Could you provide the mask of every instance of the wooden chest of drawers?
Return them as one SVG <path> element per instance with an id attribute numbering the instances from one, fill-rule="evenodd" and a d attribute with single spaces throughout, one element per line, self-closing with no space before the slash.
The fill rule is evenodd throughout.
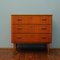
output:
<path id="1" fill-rule="evenodd" d="M 49 47 L 52 40 L 52 15 L 12 15 L 11 18 L 11 31 L 12 43 L 14 43 L 15 48 L 16 46 L 15 45 L 18 43 L 31 43 L 29 44 L 34 43 L 32 44 L 41 43 L 46 43 L 48 48 L 48 52 L 49 51 Z"/>

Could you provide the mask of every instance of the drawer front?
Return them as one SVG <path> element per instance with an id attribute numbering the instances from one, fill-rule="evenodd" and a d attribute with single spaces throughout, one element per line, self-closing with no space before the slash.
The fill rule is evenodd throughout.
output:
<path id="1" fill-rule="evenodd" d="M 52 36 L 51 34 L 40 34 L 40 37 L 41 43 L 45 43 L 46 41 L 46 43 L 51 42 Z"/>
<path id="2" fill-rule="evenodd" d="M 18 15 L 20 16 L 12 16 L 12 24 L 31 24 L 32 17 L 30 16 L 22 16 Z"/>
<path id="3" fill-rule="evenodd" d="M 13 25 L 12 28 L 12 33 L 34 33 L 35 31 L 34 27 L 31 25 Z"/>
<path id="4" fill-rule="evenodd" d="M 12 42 L 25 43 L 44 43 L 51 42 L 51 34 L 12 34 Z"/>
<path id="5" fill-rule="evenodd" d="M 12 33 L 51 33 L 52 32 L 52 28 L 51 25 L 13 25 L 12 28 Z"/>
<path id="6" fill-rule="evenodd" d="M 37 26 L 37 31 L 41 33 L 52 33 L 52 25 L 40 25 L 42 26 Z"/>
<path id="7" fill-rule="evenodd" d="M 31 23 L 34 24 L 52 24 L 52 16 L 47 16 L 41 15 L 43 16 L 33 16 Z"/>
<path id="8" fill-rule="evenodd" d="M 52 24 L 52 16 L 41 16 L 35 15 L 37 16 L 31 15 L 33 16 L 12 16 L 12 24 Z"/>
<path id="9" fill-rule="evenodd" d="M 40 16 L 41 20 L 41 22 L 40 20 L 41 24 L 52 24 L 52 16 Z"/>

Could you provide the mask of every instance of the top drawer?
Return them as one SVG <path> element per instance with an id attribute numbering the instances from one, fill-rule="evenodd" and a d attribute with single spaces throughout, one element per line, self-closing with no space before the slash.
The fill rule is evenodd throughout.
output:
<path id="1" fill-rule="evenodd" d="M 45 16 L 40 16 L 40 24 L 52 24 L 52 16 L 47 15 Z"/>
<path id="2" fill-rule="evenodd" d="M 50 15 L 45 15 L 47 16 L 43 15 L 12 15 L 12 24 L 52 24 L 52 16 Z"/>

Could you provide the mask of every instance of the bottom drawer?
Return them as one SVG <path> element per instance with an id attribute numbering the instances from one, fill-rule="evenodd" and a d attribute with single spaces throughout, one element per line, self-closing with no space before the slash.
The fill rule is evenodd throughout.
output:
<path id="1" fill-rule="evenodd" d="M 51 42 L 51 34 L 12 34 L 12 42 L 19 43 L 46 43 Z"/>

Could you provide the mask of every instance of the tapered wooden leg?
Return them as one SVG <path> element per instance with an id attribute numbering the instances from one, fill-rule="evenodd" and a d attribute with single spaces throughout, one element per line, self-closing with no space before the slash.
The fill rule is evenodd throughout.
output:
<path id="1" fill-rule="evenodd" d="M 50 44 L 47 44 L 48 54 L 50 54 Z"/>
<path id="2" fill-rule="evenodd" d="M 14 55 L 17 54 L 16 48 L 16 44 L 14 42 L 13 47 L 13 53 Z"/>
<path id="3" fill-rule="evenodd" d="M 16 51 L 16 44 L 14 42 L 13 47 L 14 51 Z"/>

